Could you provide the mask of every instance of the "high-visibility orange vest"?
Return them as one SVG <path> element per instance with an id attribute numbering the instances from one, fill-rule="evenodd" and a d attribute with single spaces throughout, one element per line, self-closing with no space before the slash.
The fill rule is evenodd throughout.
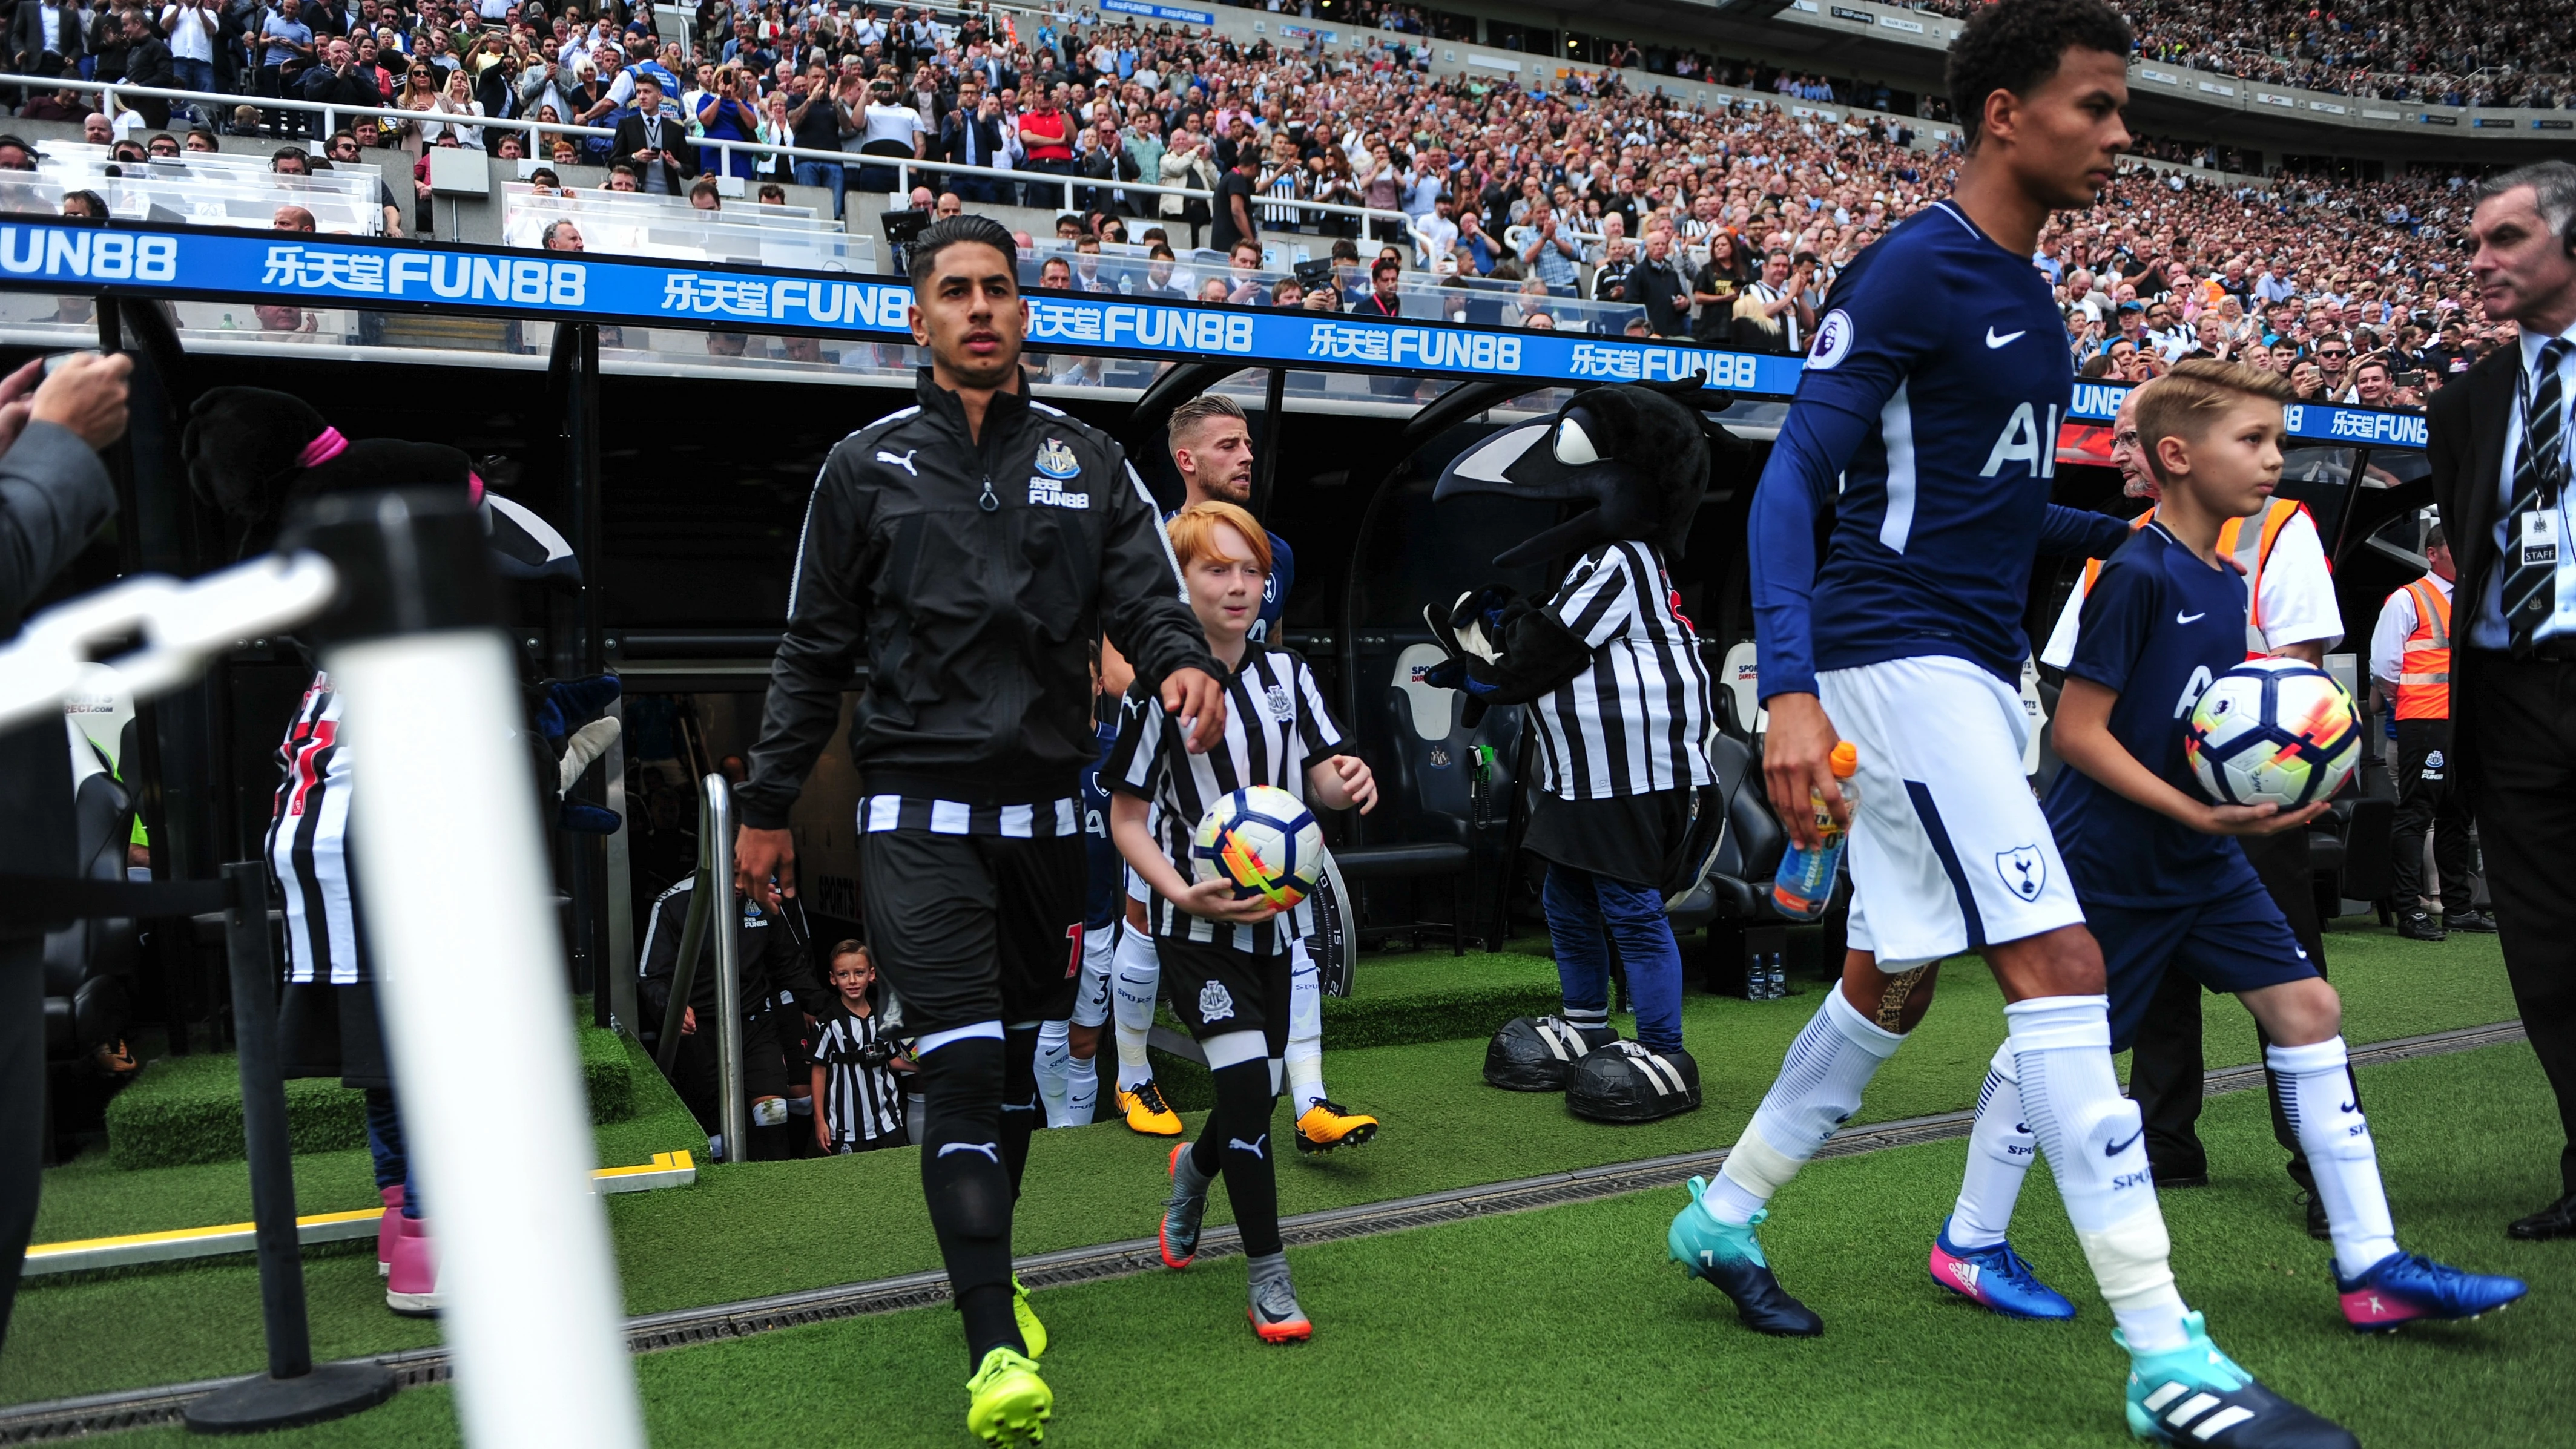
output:
<path id="1" fill-rule="evenodd" d="M 2246 517 L 2226 521 L 2217 540 L 2217 552 L 2232 557 L 2242 568 L 2250 592 L 2246 645 L 2249 659 L 2270 653 L 2262 628 L 2261 577 L 2283 529 L 2291 519 L 2304 511 L 2304 505 L 2294 500 L 2276 497 L 2269 501 L 2258 528 L 2249 532 L 2243 527 Z M 2088 594 L 2100 571 L 2101 560 L 2088 560 L 2083 577 L 2083 591 Z M 2153 506 L 2129 524 L 2133 530 L 2144 527 L 2156 515 Z"/>
<path id="2" fill-rule="evenodd" d="M 2450 600 L 2426 577 L 2410 584 L 2404 591 L 2413 597 L 2418 622 L 2405 641 L 2396 693 L 2396 719 L 2448 719 L 2450 699 Z"/>

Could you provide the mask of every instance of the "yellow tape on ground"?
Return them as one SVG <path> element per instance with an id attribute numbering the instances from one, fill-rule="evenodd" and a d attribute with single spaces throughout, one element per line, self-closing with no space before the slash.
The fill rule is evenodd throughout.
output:
<path id="1" fill-rule="evenodd" d="M 255 1224 L 245 1222 L 220 1226 L 160 1231 L 33 1245 L 27 1250 L 24 1273 L 30 1276 L 252 1251 L 255 1247 Z M 596 1170 L 593 1175 L 597 1190 L 605 1194 L 646 1191 L 694 1183 L 697 1170 L 691 1152 L 683 1150 L 656 1154 L 650 1164 Z M 298 1243 L 305 1245 L 373 1236 L 383 1212 L 381 1207 L 298 1216 Z"/>

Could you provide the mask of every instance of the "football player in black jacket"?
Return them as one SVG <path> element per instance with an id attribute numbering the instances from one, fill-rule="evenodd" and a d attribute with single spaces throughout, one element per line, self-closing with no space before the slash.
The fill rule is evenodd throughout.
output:
<path id="1" fill-rule="evenodd" d="M 1019 364 L 1028 321 L 1011 234 L 989 218 L 962 215 L 932 224 L 910 250 L 911 331 L 933 360 L 917 381 L 918 402 L 848 436 L 827 457 L 811 499 L 749 782 L 739 791 L 738 887 L 768 902 L 794 888 L 790 811 L 862 660 L 869 670 L 848 743 L 863 793 L 858 812 L 862 906 L 869 942 L 921 1060 L 923 1186 L 970 1351 L 968 1428 L 992 1444 L 1035 1439 L 1053 1404 L 1035 1364 L 1045 1336 L 1010 1273 L 1011 1215 L 1032 1129 L 1041 1124 L 1033 1061 L 1040 1022 L 1066 1016 L 1080 959 L 1087 871 L 1077 778 L 1097 752 L 1086 644 L 1107 629 L 1203 751 L 1224 726 L 1222 675 L 1189 608 L 1152 499 L 1112 438 L 1029 397 Z"/>

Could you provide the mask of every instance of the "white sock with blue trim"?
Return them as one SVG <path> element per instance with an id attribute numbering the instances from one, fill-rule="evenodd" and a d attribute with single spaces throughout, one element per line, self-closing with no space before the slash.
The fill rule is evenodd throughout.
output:
<path id="1" fill-rule="evenodd" d="M 2036 1139 L 2027 1125 L 2010 1041 L 1996 1051 L 1980 1094 L 1967 1163 L 1948 1229 L 1949 1243 L 1960 1249 L 1986 1248 L 2005 1242 L 2017 1200 L 2037 1151 Z"/>
<path id="2" fill-rule="evenodd" d="M 2024 1117 L 2049 1163 L 2088 1263 L 2132 1353 L 2152 1356 L 2187 1344 L 2186 1313 L 2169 1266 L 2170 1246 L 2143 1143 L 2143 1118 L 2136 1104 L 2121 1095 L 2111 1056 L 2106 996 L 2037 997 L 2006 1006 Z"/>
<path id="3" fill-rule="evenodd" d="M 2398 1249 L 2372 1137 L 2350 1086 L 2347 1045 L 2339 1035 L 2325 1042 L 2296 1047 L 2268 1046 L 2265 1059 L 2279 1080 L 2281 1105 L 2308 1160 L 2330 1227 L 2338 1268 L 2346 1278 L 2354 1278 Z"/>
<path id="4" fill-rule="evenodd" d="M 1744 1226 L 1858 1108 L 1868 1083 L 1906 1038 L 1872 1024 L 1849 1004 L 1838 982 L 1788 1050 L 1778 1077 L 1699 1202 L 1703 1211 L 1721 1225 Z"/>
<path id="5" fill-rule="evenodd" d="M 1066 1115 L 1067 1100 L 1069 1047 L 1068 1042 L 1069 1022 L 1062 1020 L 1042 1022 L 1039 1031 L 1034 1067 L 1037 1089 L 1044 1105 L 1048 1128 L 1072 1125 Z"/>

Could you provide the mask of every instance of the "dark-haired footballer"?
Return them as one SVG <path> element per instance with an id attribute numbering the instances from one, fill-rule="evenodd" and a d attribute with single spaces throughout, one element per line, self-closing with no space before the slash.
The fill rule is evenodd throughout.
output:
<path id="1" fill-rule="evenodd" d="M 1850 947 L 1877 965 L 1846 976 L 1789 1050 L 1783 1069 L 1713 1183 L 1697 1181 L 1666 1235 L 1669 1255 L 1732 1297 L 1748 1327 L 1778 1335 L 1816 1335 L 1822 1320 L 1780 1287 L 1755 1235 L 1772 1197 L 1860 1105 L 1862 1090 L 1903 1040 L 1906 1004 L 1921 971 L 1959 951 L 1979 950 L 2001 986 L 2027 1115 L 2131 1360 L 2126 1411 L 2133 1432 L 2165 1438 L 2169 1421 L 2214 1449 L 2349 1445 L 2342 1431 L 2265 1390 L 2217 1350 L 2176 1290 L 2137 1107 L 2122 1097 L 2110 1050 L 2105 967 L 2021 762 L 2027 724 L 2016 686 L 2029 646 L 2021 626 L 2032 559 L 2039 551 L 2108 554 L 2126 539 L 2120 520 L 2051 506 L 2056 433 L 2072 395 L 2072 373 L 2050 287 L 2028 261 L 2050 211 L 2093 206 L 2126 148 L 2128 24 L 2102 0 L 2003 0 L 1978 10 L 1949 49 L 1949 82 L 1968 147 L 1953 196 L 1915 214 L 1857 257 L 1838 281 L 1751 509 L 1753 601 L 1770 729 L 1765 766 L 1769 797 L 1802 846 L 1816 841 L 1811 792 L 1850 821 Z M 1846 808 L 1827 762 L 1842 739 L 1857 745 L 1859 802 Z"/>
<path id="2" fill-rule="evenodd" d="M 1208 652 L 1147 490 L 1109 436 L 1026 396 L 1019 364 L 1028 320 L 1011 234 L 987 217 L 935 221 L 910 250 L 911 332 L 933 359 L 917 381 L 918 402 L 846 437 L 827 457 L 811 497 L 750 779 L 738 794 L 737 886 L 767 903 L 795 888 L 789 814 L 862 659 L 871 672 L 853 716 L 848 753 L 862 780 L 857 826 L 869 949 L 900 1001 L 924 1088 L 922 1184 L 969 1349 L 969 1430 L 991 1444 L 1036 1440 L 1054 1402 L 1035 1361 L 1045 1336 L 1011 1275 L 1011 1214 L 1040 1108 L 1033 1066 L 1039 1023 L 1067 1015 L 1082 945 L 1087 865 L 1077 781 L 1096 754 L 1087 643 L 1106 627 L 1125 645 L 1139 677 L 1200 750 L 1224 728 L 1223 668 Z"/>

